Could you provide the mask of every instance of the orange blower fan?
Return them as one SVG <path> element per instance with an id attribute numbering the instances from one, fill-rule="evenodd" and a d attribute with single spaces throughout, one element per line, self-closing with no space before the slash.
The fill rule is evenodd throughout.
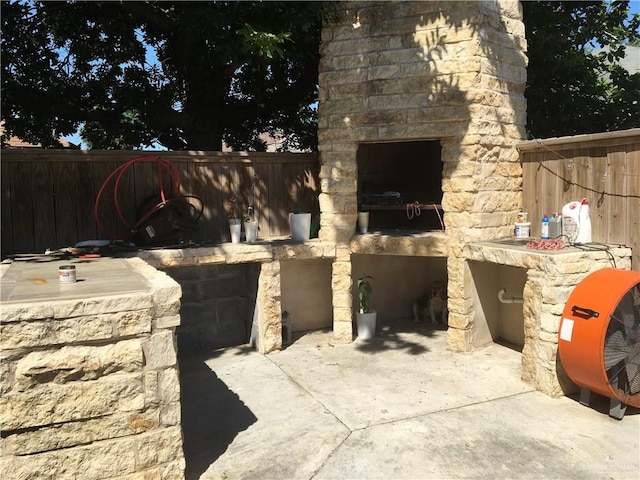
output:
<path id="1" fill-rule="evenodd" d="M 595 392 L 611 399 L 609 415 L 619 420 L 623 418 L 627 405 L 640 408 L 640 272 L 606 268 L 590 274 L 575 287 L 564 308 L 559 331 L 558 351 L 561 362 L 570 379 L 581 387 L 580 402 L 589 406 L 590 393 Z"/>

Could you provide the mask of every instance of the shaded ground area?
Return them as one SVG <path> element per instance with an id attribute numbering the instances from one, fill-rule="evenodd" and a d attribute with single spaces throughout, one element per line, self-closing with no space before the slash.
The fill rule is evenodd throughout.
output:
<path id="1" fill-rule="evenodd" d="M 275 478 L 316 479 L 516 478 L 637 479 L 640 466 L 640 416 L 637 409 L 629 408 L 622 422 L 609 418 L 606 398 L 587 408 L 571 398 L 552 399 L 520 381 L 520 352 L 495 344 L 464 355 L 447 351 L 445 330 L 400 323 L 382 328 L 374 340 L 343 345 L 331 345 L 331 332 L 308 332 L 283 351 L 263 356 L 245 346 L 218 350 L 207 358 L 181 360 L 185 453 L 187 461 L 187 479 Z"/>

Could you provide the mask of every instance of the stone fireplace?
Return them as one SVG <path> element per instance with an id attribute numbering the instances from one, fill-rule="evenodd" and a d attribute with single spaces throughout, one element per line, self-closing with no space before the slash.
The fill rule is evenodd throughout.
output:
<path id="1" fill-rule="evenodd" d="M 339 2 L 339 12 L 323 29 L 319 82 L 319 121 L 321 240 L 336 243 L 336 257 L 332 265 L 334 340 L 348 342 L 353 339 L 353 255 L 396 255 L 404 257 L 445 257 L 449 297 L 448 346 L 462 352 L 474 346 L 472 282 L 462 252 L 465 243 L 509 236 L 521 204 L 521 168 L 515 144 L 525 137 L 526 104 L 524 94 L 527 62 L 525 37 L 519 2 L 507 0 L 469 2 Z M 355 235 L 358 208 L 371 210 L 371 233 Z M 419 222 L 408 222 L 407 204 L 417 203 L 423 207 Z"/>

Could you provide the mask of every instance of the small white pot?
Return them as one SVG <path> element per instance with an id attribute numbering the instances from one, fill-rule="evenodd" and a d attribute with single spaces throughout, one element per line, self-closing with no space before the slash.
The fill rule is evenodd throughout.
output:
<path id="1" fill-rule="evenodd" d="M 367 233 L 368 231 L 369 217 L 369 212 L 358 212 L 358 229 L 360 233 Z"/>
<path id="2" fill-rule="evenodd" d="M 240 243 L 241 233 L 242 224 L 240 219 L 234 218 L 229 218 L 229 225 L 232 243 Z"/>

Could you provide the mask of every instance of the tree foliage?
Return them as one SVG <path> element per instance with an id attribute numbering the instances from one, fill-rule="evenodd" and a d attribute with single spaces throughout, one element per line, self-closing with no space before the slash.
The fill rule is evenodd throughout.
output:
<path id="1" fill-rule="evenodd" d="M 83 140 L 92 148 L 133 148 L 158 144 L 171 149 L 219 150 L 223 139 L 236 149 L 262 150 L 265 146 L 258 134 L 284 132 L 287 147 L 314 148 L 317 143 L 317 117 L 311 105 L 316 102 L 321 20 L 333 6 L 331 2 L 202 2 L 156 1 L 109 2 L 11 0 L 2 2 L 2 113 L 7 134 L 47 146 L 56 146 L 58 137 L 75 133 L 80 126 Z M 628 2 L 524 1 L 523 6 L 528 45 L 528 129 L 535 138 L 640 127 L 640 74 L 631 75 L 619 65 L 627 44 L 638 45 L 640 16 L 628 19 Z"/>
<path id="2" fill-rule="evenodd" d="M 630 74 L 619 63 L 624 56 L 627 44 L 636 44 L 640 38 L 640 16 L 636 14 L 632 19 L 628 18 L 628 1 L 601 2 L 549 1 L 523 2 L 529 62 L 527 75 L 528 129 L 532 136 L 539 138 L 625 129 L 640 126 L 640 73 Z"/>
<path id="3" fill-rule="evenodd" d="M 264 149 L 258 135 L 263 132 L 282 131 L 292 145 L 299 148 L 313 148 L 317 142 L 315 112 L 310 105 L 317 100 L 317 74 L 322 11 L 327 8 L 322 2 L 183 2 L 147 1 L 125 2 L 38 2 L 21 0 L 2 3 L 2 112 L 6 122 L 6 133 L 54 147 L 59 136 L 73 134 L 80 126 L 83 139 L 92 148 L 132 148 L 156 143 L 171 149 L 220 150 L 222 139 L 238 149 Z"/>

